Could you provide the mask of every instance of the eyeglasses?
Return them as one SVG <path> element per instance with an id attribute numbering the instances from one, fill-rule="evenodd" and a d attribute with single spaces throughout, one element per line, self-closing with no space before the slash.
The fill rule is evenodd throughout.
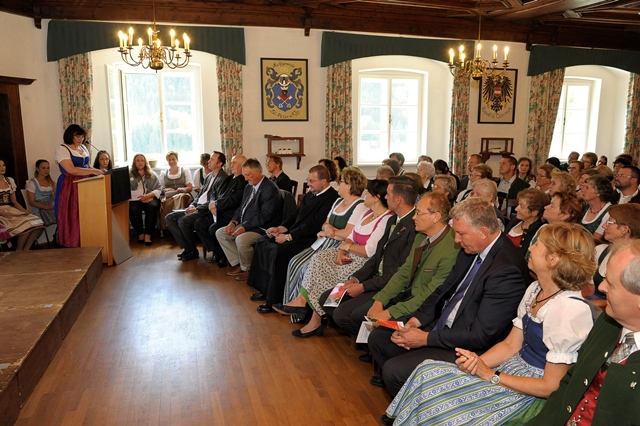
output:
<path id="1" fill-rule="evenodd" d="M 431 215 L 435 213 L 429 210 L 425 211 L 426 212 L 421 212 L 417 210 L 416 211 L 415 215 L 418 216 L 427 215 Z"/>
<path id="2" fill-rule="evenodd" d="M 630 179 L 634 177 L 633 176 L 621 174 L 616 174 L 615 177 L 619 177 L 628 178 Z"/>
<path id="3" fill-rule="evenodd" d="M 84 135 L 83 135 L 78 134 L 74 135 L 74 137 L 78 137 L 82 139 L 86 138 L 85 137 Z"/>
<path id="4" fill-rule="evenodd" d="M 481 179 L 482 175 L 482 174 L 472 173 L 471 176 L 474 177 L 480 177 Z"/>
<path id="5" fill-rule="evenodd" d="M 609 220 L 604 223 L 608 226 L 617 225 L 618 225 L 618 223 L 612 220 Z"/>

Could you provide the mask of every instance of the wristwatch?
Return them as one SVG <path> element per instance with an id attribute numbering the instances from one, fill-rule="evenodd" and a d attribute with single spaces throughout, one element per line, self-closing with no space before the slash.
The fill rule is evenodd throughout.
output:
<path id="1" fill-rule="evenodd" d="M 490 380 L 491 383 L 495 385 L 498 385 L 500 382 L 500 376 L 501 372 L 497 370 L 496 369 Z"/>
<path id="2" fill-rule="evenodd" d="M 290 242 L 291 240 L 290 234 L 286 234 L 285 237 L 285 241 Z"/>

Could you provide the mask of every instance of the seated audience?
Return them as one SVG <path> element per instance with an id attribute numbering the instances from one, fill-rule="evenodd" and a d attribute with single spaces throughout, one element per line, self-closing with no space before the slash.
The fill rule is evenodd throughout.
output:
<path id="1" fill-rule="evenodd" d="M 531 183 L 531 181 L 535 181 L 536 177 L 533 173 L 532 167 L 532 160 L 527 157 L 519 157 L 517 164 L 517 169 L 518 171 L 517 176 L 526 182 Z"/>
<path id="2" fill-rule="evenodd" d="M 201 167 L 197 169 L 193 175 L 193 189 L 197 195 L 200 193 L 203 183 L 207 175 L 213 171 L 209 167 L 210 153 L 204 153 L 200 155 L 200 165 Z"/>
<path id="3" fill-rule="evenodd" d="M 505 234 L 519 249 L 523 256 L 526 256 L 528 250 L 533 238 L 543 224 L 542 218 L 545 208 L 550 202 L 549 196 L 543 192 L 537 189 L 529 188 L 518 193 L 518 205 L 516 208 L 516 217 L 512 219 L 505 229 Z"/>
<path id="4" fill-rule="evenodd" d="M 594 175 L 585 180 L 585 184 L 582 188 L 581 194 L 586 204 L 584 214 L 581 221 L 582 225 L 592 234 L 596 242 L 602 242 L 602 237 L 604 231 L 602 225 L 609 219 L 608 210 L 617 199 L 617 195 L 608 179 L 600 175 Z"/>
<path id="5" fill-rule="evenodd" d="M 143 154 L 135 154 L 130 171 L 130 181 L 131 199 L 129 203 L 129 209 L 130 221 L 135 233 L 137 234 L 139 243 L 149 246 L 152 244 L 151 235 L 155 227 L 160 207 L 160 203 L 159 199 L 162 189 L 157 175 L 151 169 L 146 158 Z M 143 211 L 144 213 L 144 224 L 143 221 Z"/>
<path id="6" fill-rule="evenodd" d="M 294 214 L 287 218 L 278 226 L 269 227 L 266 231 L 266 235 L 257 240 L 255 251 L 251 265 L 251 272 L 248 276 L 248 284 L 260 291 L 250 296 L 253 301 L 265 300 L 265 303 L 258 306 L 257 311 L 263 314 L 275 312 L 272 307 L 275 303 L 280 303 L 283 299 L 289 261 L 297 254 L 309 247 L 315 240 L 334 203 L 338 197 L 338 193 L 329 185 L 329 171 L 323 165 L 317 165 L 309 169 L 307 180 L 310 189 L 301 201 L 300 206 Z"/>
<path id="7" fill-rule="evenodd" d="M 602 165 L 607 166 L 608 164 L 608 159 L 606 156 L 602 155 L 599 159 L 597 163 L 597 166 L 601 166 Z"/>
<path id="8" fill-rule="evenodd" d="M 188 168 L 183 168 L 178 166 L 178 153 L 174 151 L 169 151 L 166 155 L 166 159 L 170 169 L 161 171 L 159 179 L 162 189 L 162 196 L 160 202 L 160 218 L 159 229 L 164 231 L 167 227 L 165 217 L 174 210 L 186 209 L 193 200 L 191 193 L 193 189 L 193 181 L 191 173 Z"/>
<path id="9" fill-rule="evenodd" d="M 417 234 L 406 260 L 380 291 L 375 292 L 354 309 L 346 306 L 352 300 L 343 301 L 335 310 L 333 316 L 337 324 L 354 336 L 358 333 L 365 316 L 382 320 L 396 320 L 412 315 L 422 304 L 446 279 L 454 265 L 460 246 L 455 243 L 455 234 L 448 224 L 450 205 L 442 194 L 431 193 L 426 195 L 420 200 L 413 218 Z"/>
<path id="10" fill-rule="evenodd" d="M 169 230 L 182 250 L 178 255 L 178 259 L 184 262 L 200 258 L 197 248 L 196 236 L 194 232 L 196 221 L 203 217 L 211 214 L 209 207 L 211 201 L 216 200 L 222 196 L 227 182 L 227 173 L 222 169 L 226 161 L 226 157 L 222 152 L 214 151 L 209 160 L 209 168 L 213 171 L 206 176 L 201 190 L 197 198 L 185 209 L 176 210 L 170 213 L 166 217 L 166 222 Z"/>
<path id="11" fill-rule="evenodd" d="M 483 198 L 489 201 L 494 207 L 496 216 L 498 220 L 498 226 L 500 231 L 504 231 L 506 221 L 500 210 L 496 207 L 497 199 L 497 184 L 492 180 L 486 179 L 482 179 L 473 183 L 472 187 L 472 191 L 469 196 L 471 198 Z"/>
<path id="12" fill-rule="evenodd" d="M 5 239 L 7 232 L 10 237 L 17 237 L 16 251 L 22 251 L 29 250 L 36 239 L 40 234 L 44 225 L 42 220 L 20 205 L 17 200 L 15 193 L 17 189 L 15 182 L 11 177 L 6 177 L 6 166 L 4 160 L 0 158 L 0 224 L 4 229 Z"/>
<path id="13" fill-rule="evenodd" d="M 93 166 L 94 169 L 100 169 L 103 173 L 113 168 L 111 158 L 108 152 L 104 150 L 100 150 L 96 155 Z"/>
<path id="14" fill-rule="evenodd" d="M 613 169 L 614 173 L 619 173 L 620 169 L 624 167 L 633 165 L 632 159 L 629 155 L 628 157 L 624 154 L 620 154 L 622 155 L 617 156 L 613 163 Z"/>
<path id="15" fill-rule="evenodd" d="M 28 201 L 31 208 L 32 212 L 42 220 L 45 226 L 55 224 L 56 220 L 54 207 L 55 197 L 55 184 L 50 175 L 50 165 L 48 161 L 41 159 L 36 162 L 36 170 L 33 178 L 26 182 L 26 186 Z"/>
<path id="16" fill-rule="evenodd" d="M 329 172 L 330 181 L 329 182 L 331 187 L 336 191 L 338 190 L 338 186 L 340 178 L 340 172 L 335 162 L 330 159 L 324 158 L 318 161 L 318 165 L 323 165 Z"/>
<path id="17" fill-rule="evenodd" d="M 367 185 L 367 178 L 359 168 L 349 167 L 342 170 L 338 193 L 340 197 L 334 203 L 320 231 L 317 235 L 318 239 L 315 244 L 320 246 L 305 249 L 291 259 L 288 265 L 284 294 L 283 303 L 288 303 L 298 297 L 301 283 L 313 256 L 327 249 L 337 247 L 350 235 L 357 220 L 366 208 L 363 203 L 362 195 Z M 279 311 L 276 304 L 273 308 Z"/>
<path id="18" fill-rule="evenodd" d="M 456 191 L 459 185 L 460 181 L 459 177 L 452 173 L 449 168 L 448 164 L 443 160 L 439 159 L 434 162 L 434 166 L 436 170 L 436 174 L 439 175 L 445 175 L 450 176 L 454 178 L 456 184 L 454 188 Z"/>
<path id="19" fill-rule="evenodd" d="M 471 154 L 468 158 L 467 164 L 467 168 L 469 175 L 465 175 L 460 179 L 460 183 L 458 189 L 459 191 L 463 191 L 469 189 L 470 189 L 469 179 L 470 174 L 471 174 L 474 167 L 479 164 L 483 164 L 484 160 L 480 154 Z"/>
<path id="20" fill-rule="evenodd" d="M 529 183 L 519 178 L 516 173 L 517 161 L 515 157 L 506 155 L 500 160 L 499 171 L 500 175 L 502 176 L 498 184 L 498 208 L 503 212 L 501 213 L 506 214 L 509 204 L 509 200 L 516 200 L 518 192 L 530 187 Z"/>
<path id="21" fill-rule="evenodd" d="M 300 295 L 286 307 L 290 308 L 303 307 L 307 304 L 314 310 L 311 320 L 302 329 L 293 331 L 292 335 L 303 338 L 322 334 L 321 318 L 325 313 L 319 302 L 320 297 L 324 291 L 348 280 L 350 276 L 362 267 L 368 259 L 375 254 L 378 242 L 383 237 L 387 222 L 394 214 L 388 209 L 387 192 L 389 184 L 385 181 L 374 180 L 370 182 L 364 194 L 364 203 L 367 208 L 358 219 L 350 235 L 338 247 L 326 250 L 313 257 L 301 284 Z"/>
<path id="22" fill-rule="evenodd" d="M 388 416 L 396 418 L 394 424 L 399 425 L 420 423 L 419 419 L 428 419 L 429 424 L 521 424 L 536 415 L 544 406 L 545 400 L 559 385 L 561 379 L 578 357 L 578 352 L 593 324 L 591 310 L 579 291 L 594 269 L 593 244 L 589 234 L 577 224 L 555 224 L 544 228 L 537 243 L 533 246 L 529 266 L 538 275 L 538 281 L 531 284 L 520 302 L 510 333 L 506 338 L 479 356 L 474 350 L 456 347 L 456 363 L 426 360 L 415 369 L 387 410 Z"/>
<path id="23" fill-rule="evenodd" d="M 567 170 L 571 175 L 574 179 L 577 185 L 575 186 L 576 192 L 579 188 L 580 176 L 582 175 L 583 171 L 583 163 L 580 161 L 571 161 L 568 166 Z"/>
<path id="24" fill-rule="evenodd" d="M 379 386 L 386 386 L 392 396 L 396 395 L 415 367 L 426 359 L 431 359 L 452 362 L 456 360 L 456 348 L 464 346 L 472 351 L 485 351 L 508 336 L 511 321 L 516 315 L 517 308 L 530 281 L 527 265 L 519 251 L 506 249 L 512 246 L 510 241 L 499 231 L 494 206 L 485 199 L 470 198 L 453 207 L 451 213 L 456 239 L 463 249 L 458 253 L 455 265 L 446 279 L 425 301 L 416 313 L 409 319 L 403 318 L 407 331 L 397 332 L 379 327 L 370 334 L 368 340 L 369 348 L 374 358 L 381 367 L 383 376 L 372 376 L 370 383 Z"/>
<path id="25" fill-rule="evenodd" d="M 442 194 L 446 196 L 452 206 L 457 194 L 457 186 L 456 181 L 453 176 L 440 174 L 434 175 L 433 181 L 432 192 L 437 192 Z"/>
<path id="26" fill-rule="evenodd" d="M 393 171 L 393 176 L 397 176 L 400 172 L 401 168 L 399 163 L 397 160 L 388 158 L 389 159 L 385 159 L 382 161 L 382 165 L 390 166 Z"/>
<path id="27" fill-rule="evenodd" d="M 551 193 L 551 176 L 554 171 L 559 171 L 556 167 L 550 164 L 545 164 L 540 167 L 536 176 L 536 188 L 544 192 L 548 195 L 552 194 Z"/>
<path id="28" fill-rule="evenodd" d="M 396 214 L 387 221 L 385 232 L 378 242 L 375 254 L 367 259 L 364 265 L 351 276 L 345 283 L 348 289 L 337 309 L 323 307 L 326 313 L 333 317 L 336 324 L 353 336 L 357 335 L 360 324 L 373 303 L 372 299 L 379 291 L 383 289 L 399 268 L 403 265 L 409 254 L 416 235 L 416 222 L 425 222 L 425 217 L 420 218 L 415 214 L 417 210 L 414 206 L 420 188 L 406 181 L 406 172 L 404 177 L 394 177 L 387 189 L 387 197 L 389 201 L 389 207 Z M 323 306 L 332 289 L 327 289 L 320 298 L 320 302 Z M 433 209 L 436 213 L 427 217 L 439 216 L 437 207 L 434 202 Z M 434 194 L 426 194 L 423 198 L 433 198 Z M 438 194 L 437 199 L 447 200 L 444 196 Z M 449 208 L 448 201 L 446 207 L 447 212 Z M 421 244 L 425 240 L 420 238 Z"/>
<path id="29" fill-rule="evenodd" d="M 215 234 L 217 230 L 228 225 L 237 209 L 241 204 L 245 186 L 247 183 L 242 173 L 242 164 L 246 161 L 246 157 L 242 155 L 235 155 L 230 162 L 230 167 L 232 175 L 226 177 L 226 181 L 223 185 L 224 189 L 219 198 L 210 200 L 208 208 L 210 213 L 201 217 L 195 221 L 194 226 L 196 233 L 202 242 L 206 250 L 213 252 L 213 256 L 206 261 L 209 263 L 217 263 L 218 267 L 222 268 L 226 267 L 228 263 L 223 250 L 218 241 Z"/>
<path id="30" fill-rule="evenodd" d="M 420 155 L 418 158 L 417 162 L 419 163 L 423 161 L 424 161 L 428 162 L 433 163 L 433 161 L 431 157 L 427 155 Z"/>
<path id="31" fill-rule="evenodd" d="M 435 175 L 435 168 L 432 163 L 424 161 L 418 163 L 417 168 L 417 174 L 423 179 L 423 184 L 424 192 L 431 192 L 433 185 L 433 178 Z"/>
<path id="32" fill-rule="evenodd" d="M 333 160 L 338 167 L 340 174 L 344 168 L 348 167 L 348 165 L 346 161 L 343 157 L 339 156 L 335 156 Z"/>
<path id="33" fill-rule="evenodd" d="M 602 307 L 606 306 L 606 295 L 598 288 L 606 277 L 607 265 L 610 255 L 610 250 L 613 243 L 624 240 L 640 238 L 640 205 L 636 204 L 624 204 L 622 205 L 614 205 L 609 210 L 609 220 L 603 224 L 604 232 L 604 239 L 609 243 L 601 244 L 596 247 L 596 259 L 598 267 L 593 276 L 592 285 L 588 293 L 593 295 L 587 297 L 591 300 L 598 306 Z"/>
<path id="34" fill-rule="evenodd" d="M 492 171 L 491 167 L 486 164 L 482 163 L 475 166 L 473 168 L 470 175 L 468 177 L 469 182 L 468 189 L 461 191 L 458 195 L 456 199 L 456 203 L 460 202 L 464 200 L 469 197 L 473 189 L 473 184 L 481 179 L 485 179 L 492 180 Z"/>
<path id="35" fill-rule="evenodd" d="M 640 177 L 640 169 L 634 166 L 625 166 L 620 169 L 613 182 L 617 192 L 619 193 L 619 199 L 618 204 L 633 203 L 640 203 L 640 195 L 639 191 Z"/>
<path id="36" fill-rule="evenodd" d="M 395 172 L 394 171 L 390 166 L 384 165 L 377 169 L 376 175 L 376 179 L 379 180 L 384 180 L 388 181 L 390 177 L 395 176 Z"/>
<path id="37" fill-rule="evenodd" d="M 400 171 L 395 174 L 399 176 L 403 175 L 406 171 L 403 167 L 405 162 L 405 158 L 403 154 L 399 152 L 396 152 L 389 154 L 389 158 L 398 162 L 400 167 Z"/>
<path id="38" fill-rule="evenodd" d="M 598 158 L 597 154 L 596 154 L 592 152 L 585 152 L 582 156 L 581 160 L 583 163 L 585 171 L 586 170 L 593 168 L 595 168 L 597 164 Z"/>
<path id="39" fill-rule="evenodd" d="M 273 226 L 282 220 L 282 201 L 279 190 L 275 184 L 263 175 L 261 165 L 258 160 L 251 158 L 242 163 L 242 172 L 247 183 L 244 189 L 241 205 L 237 208 L 232 219 L 226 227 L 218 229 L 215 234 L 218 241 L 223 250 L 225 257 L 233 268 L 227 275 L 236 277 L 239 281 L 247 279 L 254 254 L 254 246 L 259 238 L 265 234 L 265 229 Z"/>
<path id="40" fill-rule="evenodd" d="M 550 191 L 549 196 L 557 192 L 574 192 L 577 184 L 573 177 L 570 173 L 558 170 L 554 170 L 551 174 L 550 185 Z"/>
<path id="41" fill-rule="evenodd" d="M 292 184 L 291 180 L 287 174 L 283 170 L 283 162 L 281 157 L 274 155 L 268 155 L 266 161 L 266 168 L 270 175 L 269 179 L 275 183 L 278 188 L 284 190 L 288 192 L 292 192 Z"/>
<path id="42" fill-rule="evenodd" d="M 607 296 L 607 306 L 605 312 L 600 315 L 580 350 L 576 363 L 561 380 L 558 390 L 549 396 L 541 412 L 526 425 L 544 426 L 592 424 L 597 425 L 620 425 L 635 424 L 640 416 L 640 394 L 637 387 L 637 373 L 640 361 L 639 342 L 640 336 L 640 243 L 635 239 L 614 244 L 607 267 L 607 279 L 602 282 L 600 288 Z"/>

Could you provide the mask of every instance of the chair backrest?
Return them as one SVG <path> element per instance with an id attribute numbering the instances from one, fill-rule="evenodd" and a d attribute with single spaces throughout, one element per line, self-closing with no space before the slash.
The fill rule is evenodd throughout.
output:
<path id="1" fill-rule="evenodd" d="M 291 180 L 292 187 L 292 191 L 291 191 L 295 199 L 297 192 L 298 188 L 298 184 L 299 184 L 297 180 Z"/>
<path id="2" fill-rule="evenodd" d="M 25 207 L 27 210 L 31 210 L 31 208 L 28 197 L 28 191 L 25 189 L 21 189 L 21 193 L 24 200 L 25 206 Z"/>
<path id="3" fill-rule="evenodd" d="M 295 199 L 292 193 L 284 190 L 280 190 L 280 194 L 283 202 L 282 215 L 282 222 L 284 222 L 296 212 L 297 206 Z"/>

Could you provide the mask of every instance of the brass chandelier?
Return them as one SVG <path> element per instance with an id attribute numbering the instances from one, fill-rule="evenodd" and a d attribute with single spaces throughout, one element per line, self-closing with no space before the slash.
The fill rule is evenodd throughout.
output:
<path id="1" fill-rule="evenodd" d="M 464 45 L 459 45 L 459 55 L 456 61 L 454 49 L 449 49 L 449 67 L 451 74 L 455 77 L 470 77 L 474 80 L 481 80 L 483 77 L 500 80 L 507 70 L 509 47 L 505 45 L 504 52 L 504 60 L 502 64 L 502 68 L 498 67 L 497 51 L 498 49 L 497 45 L 493 45 L 493 55 L 491 61 L 482 58 L 481 53 L 482 46 L 480 41 L 482 12 L 478 7 L 479 22 L 478 31 L 478 37 L 475 48 L 475 56 L 471 59 L 465 61 L 466 56 L 464 50 Z"/>
<path id="2" fill-rule="evenodd" d="M 139 53 L 134 53 L 133 36 L 134 32 L 133 27 L 130 27 L 127 34 L 121 31 L 118 33 L 120 44 L 118 51 L 126 64 L 133 66 L 141 66 L 146 69 L 150 68 L 157 71 L 163 69 L 166 64 L 170 69 L 183 68 L 188 65 L 191 56 L 190 45 L 190 40 L 186 33 L 183 34 L 184 47 L 183 50 L 183 57 L 180 53 L 180 40 L 176 38 L 176 33 L 172 28 L 170 31 L 171 42 L 169 46 L 163 46 L 158 36 L 159 32 L 157 29 L 155 11 L 155 2 L 153 2 L 153 28 L 148 28 L 148 44 L 143 44 L 142 38 L 138 38 Z"/>

